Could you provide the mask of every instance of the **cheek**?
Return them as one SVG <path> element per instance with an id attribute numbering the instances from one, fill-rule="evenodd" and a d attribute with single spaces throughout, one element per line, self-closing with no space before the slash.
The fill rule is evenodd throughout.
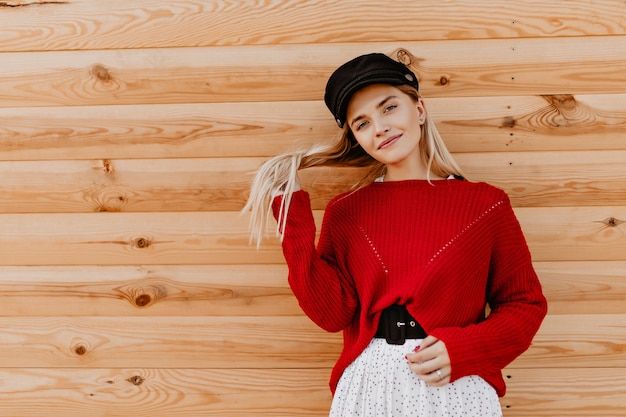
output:
<path id="1" fill-rule="evenodd" d="M 359 145 L 366 151 L 368 151 L 372 146 L 372 141 L 367 139 L 367 136 L 362 134 L 358 135 L 357 135 L 353 133 L 353 137 L 356 142 Z"/>

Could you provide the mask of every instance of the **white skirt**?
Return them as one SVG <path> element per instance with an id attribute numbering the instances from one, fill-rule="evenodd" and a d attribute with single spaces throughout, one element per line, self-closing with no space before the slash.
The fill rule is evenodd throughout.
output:
<path id="1" fill-rule="evenodd" d="M 502 417 L 502 409 L 495 389 L 479 376 L 464 377 L 442 387 L 432 387 L 421 381 L 409 367 L 405 356 L 421 343 L 421 339 L 407 340 L 404 345 L 388 345 L 384 339 L 375 338 L 356 360 L 345 370 L 338 384 L 331 406 L 330 417 L 490 417 Z"/>

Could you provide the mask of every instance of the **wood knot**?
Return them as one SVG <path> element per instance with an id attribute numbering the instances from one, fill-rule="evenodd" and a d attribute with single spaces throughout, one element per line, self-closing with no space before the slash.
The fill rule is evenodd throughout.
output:
<path id="1" fill-rule="evenodd" d="M 103 162 L 103 169 L 106 174 L 110 174 L 113 173 L 114 170 L 112 162 L 108 159 L 104 159 Z"/>
<path id="2" fill-rule="evenodd" d="M 624 221 L 617 219 L 613 217 L 609 217 L 609 218 L 603 220 L 602 223 L 603 223 L 609 227 L 616 227 L 623 223 L 624 223 Z"/>
<path id="3" fill-rule="evenodd" d="M 145 380 L 143 377 L 136 375 L 127 379 L 127 381 L 137 386 L 141 385 Z"/>
<path id="4" fill-rule="evenodd" d="M 117 289 L 117 290 L 121 295 L 123 299 L 128 300 L 134 307 L 145 308 L 154 304 L 168 296 L 168 291 L 167 286 L 158 284 L 142 286 L 144 285 L 136 286 L 131 284 Z"/>
<path id="5" fill-rule="evenodd" d="M 111 75 L 109 70 L 104 66 L 100 64 L 95 64 L 91 69 L 91 74 L 98 80 L 106 83 L 111 81 L 113 77 Z"/>
<path id="6" fill-rule="evenodd" d="M 119 212 L 123 211 L 121 209 L 117 207 L 113 207 L 102 205 L 98 207 L 97 207 L 96 211 L 99 212 Z"/>
<path id="7" fill-rule="evenodd" d="M 133 245 L 135 247 L 141 249 L 149 248 L 151 245 L 151 240 L 147 238 L 141 237 L 134 240 Z"/>
<path id="8" fill-rule="evenodd" d="M 439 84 L 443 86 L 448 84 L 449 82 L 449 78 L 445 76 L 441 76 L 439 80 Z"/>
<path id="9" fill-rule="evenodd" d="M 87 349 L 84 345 L 80 344 L 81 345 L 77 345 L 74 349 L 74 351 L 77 355 L 81 356 L 87 353 Z"/>
<path id="10" fill-rule="evenodd" d="M 506 116 L 508 117 L 504 117 L 501 126 L 503 128 L 514 128 L 516 124 L 514 117 L 510 116 Z"/>
<path id="11" fill-rule="evenodd" d="M 571 111 L 575 109 L 577 105 L 576 99 L 573 95 L 569 94 L 564 94 L 558 95 L 543 95 L 542 97 L 552 106 L 558 109 L 562 109 L 567 111 Z"/>
<path id="12" fill-rule="evenodd" d="M 148 305 L 152 302 L 152 298 L 150 295 L 146 294 L 141 294 L 135 298 L 135 304 L 139 307 L 144 307 Z"/>
<path id="13" fill-rule="evenodd" d="M 101 203 L 94 209 L 98 212 L 122 212 L 123 206 L 127 204 L 129 200 L 127 196 L 114 193 L 112 196 L 104 195 L 101 198 Z"/>
<path id="14" fill-rule="evenodd" d="M 406 66 L 410 66 L 412 61 L 411 56 L 411 54 L 406 49 L 402 48 L 396 51 L 396 56 L 397 60 Z"/>

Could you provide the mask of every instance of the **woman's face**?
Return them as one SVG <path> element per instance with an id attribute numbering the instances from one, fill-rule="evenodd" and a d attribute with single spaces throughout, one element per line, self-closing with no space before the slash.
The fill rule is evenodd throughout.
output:
<path id="1" fill-rule="evenodd" d="M 419 144 L 421 136 L 421 128 L 425 121 L 426 115 L 423 100 L 416 101 L 395 87 L 387 84 L 376 84 L 365 87 L 353 95 L 347 109 L 347 123 L 359 145 L 371 156 L 387 166 L 388 173 L 394 171 L 415 177 L 418 170 L 425 170 L 420 155 Z"/>

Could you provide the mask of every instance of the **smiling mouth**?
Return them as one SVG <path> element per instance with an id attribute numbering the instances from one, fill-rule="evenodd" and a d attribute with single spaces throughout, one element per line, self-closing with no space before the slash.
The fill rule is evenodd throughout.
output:
<path id="1" fill-rule="evenodd" d="M 396 142 L 401 136 L 402 135 L 395 135 L 397 136 L 393 136 L 387 139 L 380 144 L 377 149 L 380 150 L 385 148 Z"/>

